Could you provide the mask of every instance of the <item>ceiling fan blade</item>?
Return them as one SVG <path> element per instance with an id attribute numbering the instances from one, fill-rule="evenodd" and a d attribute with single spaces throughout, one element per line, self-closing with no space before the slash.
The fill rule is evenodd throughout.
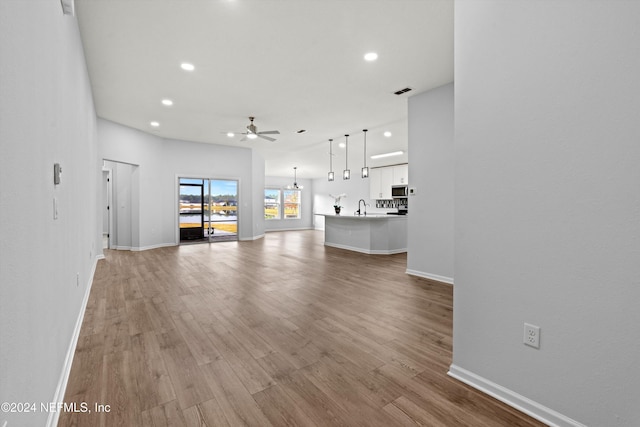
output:
<path id="1" fill-rule="evenodd" d="M 240 141 L 240 142 L 244 142 L 244 141 L 248 140 L 248 139 L 245 135 Z"/>
<path id="2" fill-rule="evenodd" d="M 276 140 L 277 139 L 273 138 L 262 135 L 262 132 L 257 135 L 258 137 L 269 141 L 272 142 Z"/>
<path id="3" fill-rule="evenodd" d="M 270 134 L 280 134 L 280 132 L 276 130 L 273 130 L 269 131 L 262 131 L 258 132 L 259 135 Z"/>

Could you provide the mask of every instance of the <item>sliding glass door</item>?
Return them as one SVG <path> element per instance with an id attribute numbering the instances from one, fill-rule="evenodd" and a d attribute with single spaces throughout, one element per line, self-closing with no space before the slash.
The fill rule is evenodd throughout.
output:
<path id="1" fill-rule="evenodd" d="M 181 243 L 222 241 L 237 240 L 238 224 L 238 182 L 234 180 L 226 180 L 195 178 L 179 178 L 179 226 Z"/>
<path id="2" fill-rule="evenodd" d="M 210 201 L 209 212 L 209 237 L 211 241 L 225 241 L 238 239 L 238 182 L 234 180 L 218 180 L 214 179 L 209 181 Z"/>

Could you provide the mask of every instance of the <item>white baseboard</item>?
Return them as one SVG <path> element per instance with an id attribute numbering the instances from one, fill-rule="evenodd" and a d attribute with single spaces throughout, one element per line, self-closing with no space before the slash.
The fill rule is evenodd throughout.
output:
<path id="1" fill-rule="evenodd" d="M 333 243 L 329 243 L 325 242 L 324 245 L 341 249 L 344 249 L 353 251 L 367 254 L 382 255 L 388 255 L 402 253 L 408 252 L 406 248 L 395 249 L 389 250 L 371 250 L 355 247 Z"/>
<path id="2" fill-rule="evenodd" d="M 117 250 L 132 250 L 132 247 L 130 246 L 119 246 L 116 245 L 112 246 L 112 249 Z"/>
<path id="3" fill-rule="evenodd" d="M 445 283 L 453 285 L 454 283 L 454 279 L 449 277 L 437 275 L 437 274 L 428 273 L 410 269 L 406 269 L 406 274 L 412 275 Z"/>
<path id="4" fill-rule="evenodd" d="M 585 425 L 523 396 L 495 383 L 453 364 L 449 368 L 448 375 L 484 393 L 489 395 L 522 412 L 552 427 L 586 427 Z"/>
<path id="5" fill-rule="evenodd" d="M 83 299 L 71 339 L 67 352 L 62 370 L 54 396 L 51 402 L 63 402 L 70 373 L 85 313 L 93 282 L 93 280 L 97 265 L 98 259 L 104 259 L 104 255 L 97 255 L 94 260 Z M 51 427 L 57 427 L 60 411 L 50 411 L 46 426 Z"/>
<path id="6" fill-rule="evenodd" d="M 176 244 L 174 243 L 162 243 L 160 244 L 152 245 L 141 247 L 131 247 L 130 250 L 133 251 L 143 251 L 155 249 L 163 247 L 169 247 L 176 246 Z"/>
<path id="7" fill-rule="evenodd" d="M 298 228 L 289 228 L 269 229 L 265 229 L 265 232 L 273 232 L 292 231 L 311 230 L 315 229 L 312 227 L 300 227 Z"/>
<path id="8" fill-rule="evenodd" d="M 258 235 L 247 238 L 239 238 L 240 241 L 251 241 L 260 239 L 265 237 L 265 233 Z"/>

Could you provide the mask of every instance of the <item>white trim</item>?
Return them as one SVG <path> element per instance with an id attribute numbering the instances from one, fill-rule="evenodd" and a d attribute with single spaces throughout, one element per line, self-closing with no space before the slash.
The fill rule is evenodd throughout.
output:
<path id="1" fill-rule="evenodd" d="M 135 251 L 135 252 L 155 249 L 163 247 L 167 247 L 178 246 L 174 243 L 161 243 L 159 244 L 152 245 L 141 247 L 134 247 L 130 248 L 131 251 Z"/>
<path id="2" fill-rule="evenodd" d="M 489 380 L 457 366 L 451 363 L 448 373 L 448 375 L 484 393 L 489 395 L 526 414 L 552 427 L 586 427 L 585 425 L 538 403 Z"/>
<path id="3" fill-rule="evenodd" d="M 119 246 L 115 245 L 114 244 L 113 249 L 118 250 L 132 250 L 132 247 L 130 246 Z"/>
<path id="4" fill-rule="evenodd" d="M 256 236 L 254 236 L 247 238 L 239 238 L 239 241 L 251 241 L 260 239 L 265 237 L 265 235 L 264 233 Z"/>
<path id="5" fill-rule="evenodd" d="M 312 230 L 313 230 L 313 227 L 300 227 L 298 228 L 283 228 L 265 229 L 265 232 L 272 232 L 291 231 Z"/>
<path id="6" fill-rule="evenodd" d="M 408 249 L 404 248 L 387 250 L 372 250 L 355 247 L 333 243 L 324 242 L 324 245 L 341 249 L 349 250 L 362 253 L 376 255 L 388 255 L 402 253 L 406 253 Z"/>
<path id="7" fill-rule="evenodd" d="M 93 280 L 97 265 L 98 260 L 104 258 L 104 254 L 95 257 L 88 280 L 87 286 L 76 322 L 75 326 L 67 352 L 62 370 L 52 402 L 63 402 L 68 381 L 70 374 L 77 344 L 79 337 L 90 293 L 92 288 Z M 57 427 L 60 411 L 51 411 L 47 420 L 46 427 Z"/>
<path id="8" fill-rule="evenodd" d="M 453 278 L 442 276 L 436 274 L 428 273 L 410 269 L 406 269 L 406 274 L 407 274 L 424 278 L 441 282 L 453 285 L 454 283 Z"/>

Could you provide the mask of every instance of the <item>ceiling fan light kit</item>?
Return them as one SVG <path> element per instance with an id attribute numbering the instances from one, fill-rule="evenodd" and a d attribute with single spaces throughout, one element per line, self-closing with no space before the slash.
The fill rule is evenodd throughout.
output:
<path id="1" fill-rule="evenodd" d="M 246 136 L 241 139 L 241 142 L 250 139 L 255 139 L 259 138 L 264 139 L 271 142 L 275 141 L 277 139 L 270 137 L 264 135 L 278 135 L 281 133 L 277 130 L 265 131 L 258 131 L 258 128 L 253 124 L 255 117 L 249 116 L 250 124 L 246 126 L 247 131 L 240 133 Z"/>

